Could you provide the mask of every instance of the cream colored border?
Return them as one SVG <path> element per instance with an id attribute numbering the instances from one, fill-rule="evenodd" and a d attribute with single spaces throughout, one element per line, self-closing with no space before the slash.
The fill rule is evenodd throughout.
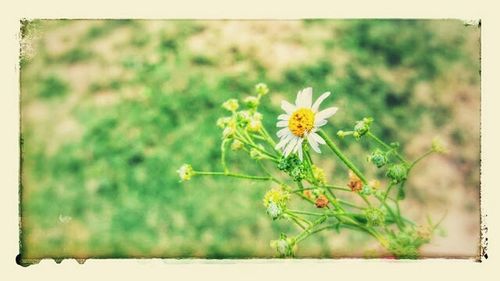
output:
<path id="1" fill-rule="evenodd" d="M 389 279 L 412 280 L 438 279 L 469 280 L 499 275 L 498 241 L 498 205 L 494 200 L 500 197 L 500 187 L 494 183 L 494 172 L 498 173 L 495 157 L 499 153 L 494 144 L 499 143 L 497 123 L 499 99 L 499 61 L 498 16 L 493 12 L 499 9 L 487 1 L 469 1 L 465 3 L 449 0 L 445 1 L 423 0 L 410 2 L 400 1 L 344 1 L 340 3 L 310 0 L 300 5 L 293 5 L 291 1 L 254 0 L 250 1 L 224 0 L 214 1 L 140 1 L 136 2 L 91 0 L 77 2 L 58 0 L 54 1 L 18 1 L 9 5 L 3 2 L 1 12 L 1 22 L 2 39 L 0 57 L 1 66 L 0 119 L 2 133 L 0 150 L 1 164 L 0 168 L 1 214 L 0 280 L 28 279 L 32 280 L 49 279 L 82 280 L 112 278 L 137 279 L 155 277 L 165 280 L 180 279 L 223 279 L 228 280 L 285 279 L 361 279 Z M 401 18 L 461 18 L 482 19 L 482 200 L 483 213 L 488 227 L 487 237 L 491 239 L 488 248 L 489 258 L 481 263 L 465 260 L 385 261 L 342 260 L 320 261 L 311 260 L 291 261 L 248 260 L 244 261 L 212 261 L 196 260 L 186 261 L 164 260 L 90 260 L 82 267 L 73 260 L 65 260 L 60 266 L 51 261 L 44 261 L 37 265 L 24 268 L 15 264 L 15 257 L 18 253 L 18 173 L 19 159 L 18 136 L 19 132 L 18 40 L 19 19 L 24 18 L 195 18 L 213 19 L 230 18 L 240 19 L 359 18 L 366 17 Z"/>

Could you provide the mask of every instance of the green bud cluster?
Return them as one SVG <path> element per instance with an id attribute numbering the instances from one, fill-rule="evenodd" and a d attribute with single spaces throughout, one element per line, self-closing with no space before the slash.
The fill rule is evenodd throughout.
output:
<path id="1" fill-rule="evenodd" d="M 360 192 L 359 193 L 363 195 L 368 196 L 372 194 L 373 194 L 373 188 L 368 185 L 364 184 Z"/>
<path id="2" fill-rule="evenodd" d="M 388 163 L 388 159 L 387 154 L 380 150 L 381 149 L 376 149 L 375 151 L 371 153 L 371 154 L 368 158 L 369 161 L 379 168 L 380 168 L 387 164 Z"/>
<path id="3" fill-rule="evenodd" d="M 270 242 L 271 247 L 275 248 L 278 253 L 280 257 L 293 257 L 294 255 L 295 250 L 296 246 L 295 239 L 291 238 L 287 238 L 286 234 L 282 233 L 279 240 L 274 240 Z"/>
<path id="4" fill-rule="evenodd" d="M 380 226 L 384 224 L 385 220 L 385 215 L 383 211 L 377 208 L 367 208 L 364 212 L 365 217 L 367 221 L 367 226 Z"/>
<path id="5" fill-rule="evenodd" d="M 297 155 L 293 154 L 287 157 L 282 157 L 279 161 L 278 165 L 278 169 L 285 172 L 290 176 L 292 177 L 294 181 L 299 181 L 303 180 L 306 176 L 307 174 L 306 170 L 307 171 L 306 167 L 303 162 L 299 159 Z"/>
<path id="6" fill-rule="evenodd" d="M 406 181 L 408 174 L 408 169 L 407 165 L 403 164 L 393 164 L 387 169 L 386 176 L 391 179 L 392 184 L 397 184 Z"/>
<path id="7" fill-rule="evenodd" d="M 421 246 L 429 241 L 429 237 L 424 237 L 418 233 L 416 229 L 412 228 L 408 228 L 396 234 L 394 233 L 389 236 L 389 250 L 398 258 L 411 259 L 415 259 L 419 257 L 419 249 Z"/>

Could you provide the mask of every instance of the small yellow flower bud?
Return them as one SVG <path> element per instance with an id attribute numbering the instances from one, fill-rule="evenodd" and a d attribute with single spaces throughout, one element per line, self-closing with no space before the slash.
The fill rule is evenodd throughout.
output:
<path id="1" fill-rule="evenodd" d="M 216 125 L 221 128 L 225 128 L 230 121 L 231 119 L 231 117 L 222 117 L 217 120 Z"/>
<path id="2" fill-rule="evenodd" d="M 247 129 L 251 132 L 259 132 L 261 130 L 262 126 L 262 122 L 260 120 L 252 119 L 251 119 L 247 126 Z"/>
<path id="3" fill-rule="evenodd" d="M 260 83 L 255 86 L 255 90 L 258 95 L 262 95 L 262 96 L 266 95 L 269 91 L 269 89 L 267 85 L 263 83 Z"/>
<path id="4" fill-rule="evenodd" d="M 231 149 L 234 151 L 241 150 L 239 149 L 243 148 L 244 144 L 240 141 L 236 139 L 234 140 L 233 141 L 231 145 Z"/>
<path id="5" fill-rule="evenodd" d="M 228 100 L 222 104 L 222 107 L 229 111 L 234 112 L 239 108 L 239 104 L 237 100 L 235 99 L 230 99 Z"/>
<path id="6" fill-rule="evenodd" d="M 447 153 L 447 150 L 442 141 L 442 140 L 437 137 L 435 137 L 432 141 L 432 150 L 437 153 L 443 153 L 441 154 Z"/>
<path id="7" fill-rule="evenodd" d="M 260 102 L 258 97 L 252 96 L 248 96 L 243 100 L 246 105 L 251 108 L 255 108 L 258 107 Z"/>

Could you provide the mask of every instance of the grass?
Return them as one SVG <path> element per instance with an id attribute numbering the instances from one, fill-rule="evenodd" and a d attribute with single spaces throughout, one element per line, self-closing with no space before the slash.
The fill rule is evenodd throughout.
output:
<path id="1" fill-rule="evenodd" d="M 432 88 L 430 100 L 443 90 L 438 82 L 446 79 L 446 69 L 453 65 L 471 77 L 477 75 L 478 65 L 470 66 L 471 56 L 464 43 L 474 40 L 477 30 L 466 28 L 457 21 L 302 21 L 279 37 L 271 32 L 273 26 L 287 28 L 287 23 L 164 21 L 36 21 L 36 28 L 24 25 L 24 30 L 39 30 L 44 35 L 31 40 L 38 46 L 36 56 L 24 60 L 21 71 L 23 155 L 22 220 L 22 255 L 27 258 L 52 257 L 132 257 L 137 256 L 230 258 L 271 257 L 275 254 L 269 246 L 269 240 L 278 238 L 280 232 L 295 232 L 285 221 L 272 222 L 266 215 L 260 200 L 271 185 L 219 178 L 197 178 L 180 185 L 175 171 L 182 163 L 191 163 L 199 170 L 219 170 L 220 131 L 215 126 L 216 119 L 225 114 L 219 105 L 228 98 L 242 98 L 250 93 L 257 82 L 266 82 L 272 91 L 262 104 L 267 128 L 274 132 L 275 117 L 280 113 L 279 102 L 281 98 L 292 99 L 298 90 L 309 85 L 313 87 L 316 95 L 325 91 L 335 93 L 328 103 L 338 105 L 341 109 L 326 130 L 333 135 L 339 129 L 350 129 L 355 121 L 367 116 L 375 117 L 374 132 L 391 141 L 399 139 L 404 146 L 421 129 L 426 116 L 432 116 L 433 123 L 424 129 L 434 134 L 453 119 L 453 104 L 442 102 L 428 104 L 416 102 L 416 86 L 424 82 Z M 367 252 L 371 246 L 368 237 L 356 234 L 331 239 L 335 234 L 324 234 L 306 242 L 300 253 L 305 256 L 324 257 L 363 253 L 352 249 L 361 244 Z M 289 65 L 282 70 L 272 69 L 272 55 L 263 59 L 258 53 L 273 50 L 273 38 L 285 45 L 305 41 L 310 34 L 328 34 L 317 38 L 318 58 Z M 245 36 L 251 39 L 252 33 L 240 34 L 241 40 L 224 33 L 231 24 L 248 25 L 263 29 L 268 42 L 244 41 Z M 76 46 L 67 46 L 68 51 L 52 60 L 47 42 L 57 39 L 57 31 L 78 37 Z M 479 131 L 468 131 L 459 124 L 451 124 L 450 140 L 463 148 L 478 135 Z M 260 171 L 255 164 L 238 155 L 230 154 L 228 160 L 234 168 L 256 175 Z M 327 172 L 330 179 L 347 179 L 346 170 L 330 165 Z M 95 75 L 83 82 L 81 76 L 67 73 L 69 69 L 88 74 L 87 65 L 97 65 Z M 94 44 L 96 39 L 114 45 L 114 53 L 102 54 Z M 76 121 L 80 129 L 59 127 L 64 117 Z M 349 147 L 339 139 L 340 146 L 356 156 L 363 142 Z M 330 57 L 338 53 L 345 54 L 348 63 L 342 64 Z M 122 33 L 129 41 L 114 42 L 112 34 Z M 79 130 L 76 138 L 61 137 L 67 130 Z M 476 166 L 477 156 L 465 160 L 469 165 Z M 366 166 L 365 155 L 359 155 L 359 165 Z M 445 37 L 438 30 L 443 27 L 450 33 Z M 71 217 L 70 222 L 61 222 L 60 216 Z M 59 114 L 57 119 L 50 118 L 51 112 Z M 196 41 L 208 44 L 196 48 Z M 306 45 L 312 56 L 314 46 Z M 55 97 L 60 99 L 58 103 L 48 102 Z M 480 87 L 472 79 L 471 87 Z M 113 102 L 100 103 L 105 98 Z M 212 44 L 213 36 L 219 44 Z M 86 28 L 77 28 L 85 22 Z"/>

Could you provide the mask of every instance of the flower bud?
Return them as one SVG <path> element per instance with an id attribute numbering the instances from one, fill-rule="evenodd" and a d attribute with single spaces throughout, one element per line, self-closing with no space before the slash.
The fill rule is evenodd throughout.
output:
<path id="1" fill-rule="evenodd" d="M 252 116 L 250 112 L 248 110 L 245 110 L 237 112 L 237 115 L 238 123 L 243 126 L 250 122 Z"/>
<path id="2" fill-rule="evenodd" d="M 177 171 L 178 174 L 181 182 L 190 180 L 194 174 L 193 170 L 191 165 L 187 164 L 183 164 Z"/>
<path id="3" fill-rule="evenodd" d="M 236 151 L 241 149 L 242 147 L 243 149 L 244 144 L 240 141 L 236 139 L 235 138 L 231 144 L 231 150 Z"/>
<path id="4" fill-rule="evenodd" d="M 346 185 L 354 192 L 358 192 L 362 190 L 363 184 L 359 177 L 353 172 L 350 169 L 349 171 L 349 183 Z"/>
<path id="5" fill-rule="evenodd" d="M 436 152 L 437 153 L 443 153 L 443 154 L 447 152 L 447 150 L 441 140 L 441 139 L 437 138 L 437 137 L 432 140 L 432 151 Z"/>
<path id="6" fill-rule="evenodd" d="M 286 234 L 281 234 L 279 240 L 274 240 L 270 242 L 271 247 L 275 248 L 278 253 L 280 257 L 290 257 L 294 256 L 296 245 L 295 241 L 291 238 L 287 238 Z"/>
<path id="7" fill-rule="evenodd" d="M 224 139 L 229 138 L 231 138 L 234 134 L 236 131 L 236 129 L 235 128 L 231 126 L 228 126 L 224 129 L 222 134 Z"/>
<path id="8" fill-rule="evenodd" d="M 321 195 L 316 199 L 315 204 L 317 208 L 323 208 L 327 206 L 329 202 L 325 195 Z"/>
<path id="9" fill-rule="evenodd" d="M 388 169 L 386 173 L 386 176 L 390 178 L 393 184 L 401 183 L 402 182 L 406 180 L 407 178 L 408 169 L 406 165 L 402 164 L 392 164 Z"/>
<path id="10" fill-rule="evenodd" d="M 234 99 L 230 99 L 228 100 L 222 104 L 222 107 L 227 110 L 233 112 L 234 112 L 238 109 L 239 105 L 238 100 Z"/>
<path id="11" fill-rule="evenodd" d="M 217 126 L 223 129 L 230 123 L 231 119 L 231 117 L 221 117 L 220 119 L 219 117 L 216 123 Z"/>
<path id="12" fill-rule="evenodd" d="M 388 159 L 385 153 L 378 149 L 377 148 L 369 157 L 369 161 L 371 162 L 379 168 L 380 168 L 387 164 L 388 160 Z"/>
<path id="13" fill-rule="evenodd" d="M 286 205 L 289 198 L 290 197 L 288 192 L 284 191 L 279 188 L 274 188 L 270 190 L 265 194 L 263 201 L 264 206 L 265 206 L 268 210 L 272 202 L 274 204 L 282 210 L 286 209 Z"/>
<path id="14" fill-rule="evenodd" d="M 380 226 L 384 224 L 385 220 L 385 215 L 383 211 L 377 208 L 367 208 L 364 212 L 365 217 L 367 220 L 367 225 L 370 226 Z"/>
<path id="15" fill-rule="evenodd" d="M 266 212 L 270 215 L 273 220 L 274 220 L 280 217 L 283 213 L 282 209 L 274 202 L 272 201 L 270 201 L 267 208 Z"/>
<path id="16" fill-rule="evenodd" d="M 259 132 L 262 128 L 262 124 L 261 120 L 262 116 L 260 113 L 255 113 L 250 119 L 247 126 L 247 130 L 251 132 Z"/>
<path id="17" fill-rule="evenodd" d="M 343 130 L 339 130 L 337 133 L 337 136 L 340 138 L 344 138 L 346 135 L 344 131 Z"/>
<path id="18" fill-rule="evenodd" d="M 263 83 L 260 83 L 255 86 L 255 90 L 257 94 L 262 96 L 266 95 L 269 91 L 269 89 L 267 85 Z"/>
<path id="19" fill-rule="evenodd" d="M 360 194 L 365 195 L 367 196 L 372 194 L 373 190 L 372 187 L 371 187 L 367 185 L 363 185 L 360 191 Z"/>
<path id="20" fill-rule="evenodd" d="M 257 108 L 259 106 L 260 102 L 258 97 L 252 96 L 248 96 L 242 101 L 250 108 Z"/>
<path id="21" fill-rule="evenodd" d="M 306 198 L 311 199 L 313 198 L 313 192 L 312 194 L 311 190 L 305 190 L 304 189 L 303 194 Z"/>
<path id="22" fill-rule="evenodd" d="M 290 172 L 290 176 L 292 177 L 294 181 L 298 182 L 302 180 L 306 177 L 306 172 L 304 167 L 302 166 L 295 166 Z"/>
<path id="23" fill-rule="evenodd" d="M 353 136 L 358 139 L 369 131 L 370 126 L 373 121 L 373 119 L 371 118 L 366 118 L 366 117 L 361 120 L 362 121 L 357 121 L 354 127 L 354 131 Z"/>

